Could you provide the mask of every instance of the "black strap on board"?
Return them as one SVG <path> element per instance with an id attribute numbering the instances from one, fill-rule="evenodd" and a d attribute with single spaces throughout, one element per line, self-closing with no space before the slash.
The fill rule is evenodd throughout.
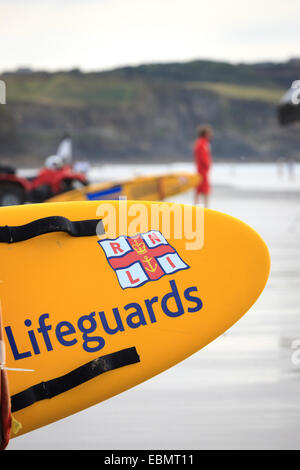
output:
<path id="1" fill-rule="evenodd" d="M 101 219 L 97 219 L 73 221 L 61 216 L 51 216 L 49 217 L 41 218 L 27 224 L 18 226 L 4 226 L 0 227 L 0 242 L 5 243 L 14 243 L 30 239 L 43 234 L 55 232 L 65 232 L 74 237 L 93 236 L 97 234 L 100 235 L 104 234 L 104 227 Z"/>
<path id="2" fill-rule="evenodd" d="M 74 388 L 106 372 L 140 362 L 140 359 L 135 347 L 131 347 L 98 358 L 78 368 L 73 370 L 65 375 L 48 381 L 37 384 L 11 397 L 11 402 L 12 412 L 16 412 L 44 399 L 50 399 L 56 396 Z"/>

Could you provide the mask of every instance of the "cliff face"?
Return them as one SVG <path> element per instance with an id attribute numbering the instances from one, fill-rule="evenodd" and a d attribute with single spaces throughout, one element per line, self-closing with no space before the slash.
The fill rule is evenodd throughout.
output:
<path id="1" fill-rule="evenodd" d="M 279 127 L 277 119 L 277 104 L 282 94 L 300 74 L 300 65 L 284 64 L 235 65 L 200 61 L 186 64 L 170 64 L 125 68 L 109 72 L 84 74 L 77 71 L 51 73 L 39 72 L 24 75 L 16 73 L 5 74 L 1 77 L 7 84 L 7 105 L 0 105 L 0 156 L 2 161 L 14 160 L 15 164 L 24 165 L 40 164 L 46 156 L 54 152 L 58 141 L 64 131 L 69 130 L 73 135 L 75 157 L 79 159 L 86 158 L 99 163 L 110 160 L 120 161 L 161 160 L 169 161 L 190 159 L 197 125 L 209 122 L 215 129 L 213 148 L 215 159 L 271 160 L 281 157 L 297 157 L 300 141 L 300 133 L 297 125 L 285 128 Z"/>

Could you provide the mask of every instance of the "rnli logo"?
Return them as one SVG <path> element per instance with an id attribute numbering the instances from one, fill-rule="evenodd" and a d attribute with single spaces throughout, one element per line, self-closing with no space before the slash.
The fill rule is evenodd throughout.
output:
<path id="1" fill-rule="evenodd" d="M 190 268 L 180 257 L 174 248 L 170 245 L 159 231 L 151 231 L 131 237 L 121 236 L 113 240 L 103 240 L 98 242 L 103 250 L 110 265 L 116 274 L 120 285 L 123 289 L 129 288 L 138 287 L 150 281 L 155 281 L 166 275 L 182 270 Z"/>

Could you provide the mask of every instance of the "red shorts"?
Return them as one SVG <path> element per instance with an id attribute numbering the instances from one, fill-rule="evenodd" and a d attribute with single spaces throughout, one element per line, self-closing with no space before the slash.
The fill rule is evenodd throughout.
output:
<path id="1" fill-rule="evenodd" d="M 207 173 L 203 174 L 203 173 L 199 175 L 202 177 L 202 180 L 196 189 L 197 194 L 201 194 L 201 193 L 205 194 L 209 194 L 211 189 L 210 183 L 209 180 L 208 175 Z"/>

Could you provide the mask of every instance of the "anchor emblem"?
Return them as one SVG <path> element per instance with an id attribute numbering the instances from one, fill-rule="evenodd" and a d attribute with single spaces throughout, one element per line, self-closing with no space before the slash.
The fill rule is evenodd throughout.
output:
<path id="1" fill-rule="evenodd" d="M 144 256 L 143 260 L 143 264 L 146 264 L 145 268 L 147 271 L 152 272 L 152 273 L 156 271 L 158 265 L 157 264 L 153 257 Z"/>

